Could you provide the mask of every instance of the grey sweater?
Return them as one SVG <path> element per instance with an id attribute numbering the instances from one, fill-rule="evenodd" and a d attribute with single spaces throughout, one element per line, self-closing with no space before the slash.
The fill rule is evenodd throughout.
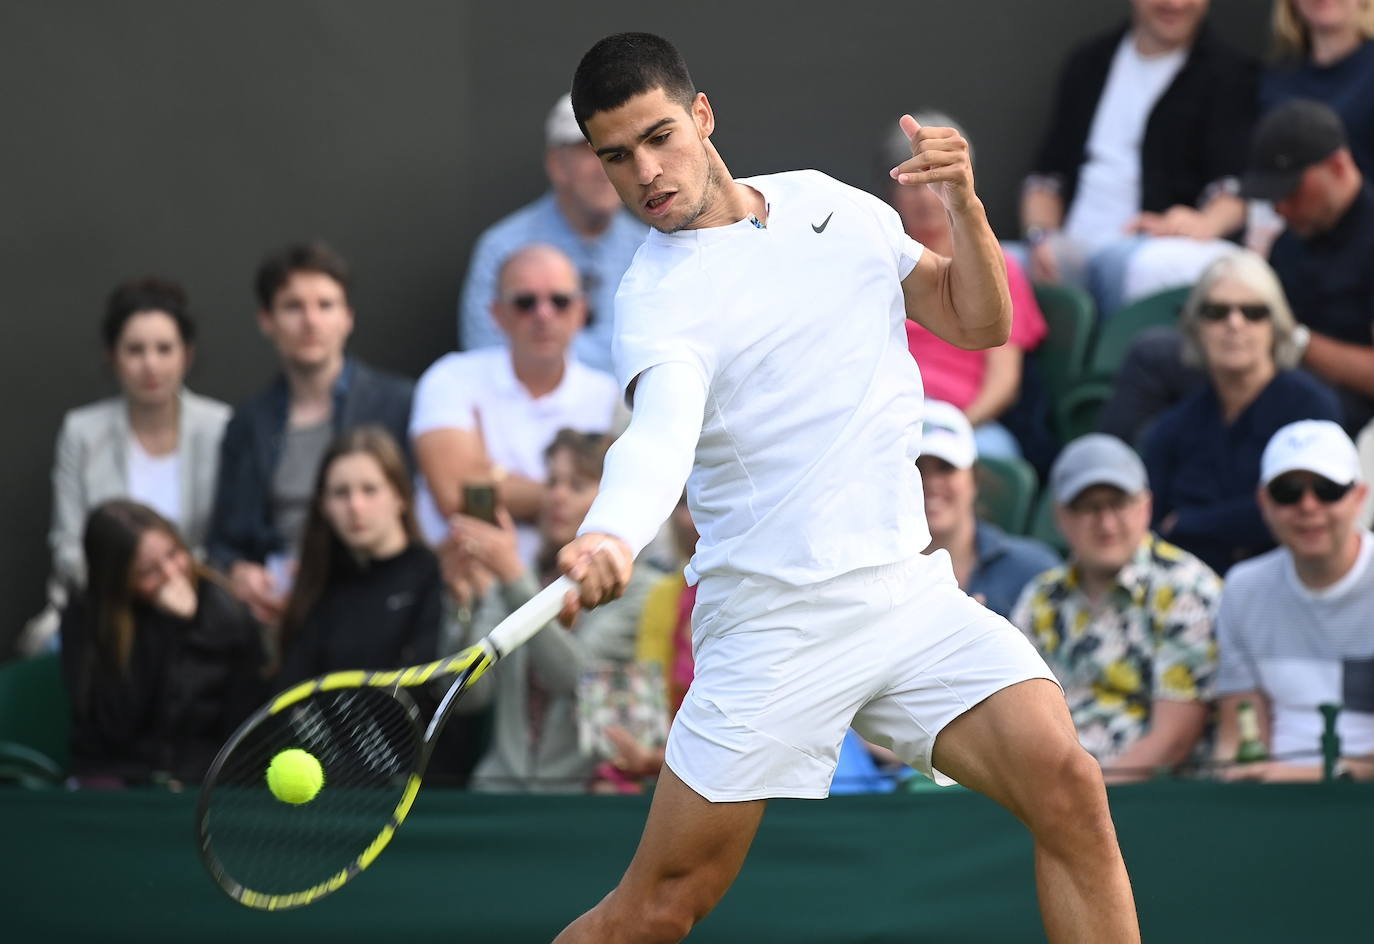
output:
<path id="1" fill-rule="evenodd" d="M 479 680 L 456 706 L 458 711 L 475 711 L 494 704 L 493 741 L 473 773 L 472 789 L 487 792 L 583 793 L 599 758 L 580 753 L 577 732 L 577 686 L 582 670 L 600 661 L 632 662 L 640 614 L 647 592 L 663 574 L 641 563 L 637 566 L 622 599 L 582 614 L 571 632 L 556 623 L 545 628 Z M 517 581 L 494 588 L 480 603 L 467 630 L 452 649 L 475 643 L 540 589 L 533 576 L 528 573 Z M 530 737 L 530 672 L 536 671 L 548 698 L 537 743 Z"/>

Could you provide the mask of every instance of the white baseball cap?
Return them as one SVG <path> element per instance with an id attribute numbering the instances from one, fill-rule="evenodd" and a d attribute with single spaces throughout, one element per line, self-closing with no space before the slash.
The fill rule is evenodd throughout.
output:
<path id="1" fill-rule="evenodd" d="M 1361 478 L 1361 471 L 1358 453 L 1352 440 L 1337 423 L 1327 420 L 1301 420 L 1286 425 L 1275 432 L 1266 446 L 1261 459 L 1261 484 L 1266 485 L 1281 475 L 1294 471 L 1309 471 L 1341 485 L 1347 485 Z"/>
<path id="2" fill-rule="evenodd" d="M 570 94 L 565 94 L 559 98 L 548 114 L 545 123 L 546 148 L 549 148 L 586 143 L 586 139 L 577 123 L 571 102 Z"/>
<path id="3" fill-rule="evenodd" d="M 970 468 L 977 460 L 977 451 L 972 427 L 962 410 L 948 402 L 936 400 L 926 400 L 924 409 L 921 454 L 937 457 L 960 469 Z"/>

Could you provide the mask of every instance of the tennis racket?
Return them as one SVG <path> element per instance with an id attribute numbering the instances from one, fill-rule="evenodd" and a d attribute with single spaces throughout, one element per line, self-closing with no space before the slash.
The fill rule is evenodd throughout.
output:
<path id="1" fill-rule="evenodd" d="M 577 584 L 562 576 L 514 612 L 476 644 L 446 659 L 393 671 L 341 671 L 320 676 L 282 692 L 247 719 L 225 744 L 209 768 L 197 805 L 197 833 L 202 860 L 219 887 L 234 900 L 250 908 L 272 911 L 306 906 L 342 887 L 374 862 L 409 813 L 434 746 L 455 701 L 489 668 L 546 626 L 560 612 L 565 594 Z M 291 803 L 277 798 L 266 782 L 267 765 L 282 751 L 295 748 L 307 751 L 321 763 L 324 785 L 307 802 Z M 426 685 L 446 676 L 455 676 L 425 727 L 416 701 L 405 689 Z"/>

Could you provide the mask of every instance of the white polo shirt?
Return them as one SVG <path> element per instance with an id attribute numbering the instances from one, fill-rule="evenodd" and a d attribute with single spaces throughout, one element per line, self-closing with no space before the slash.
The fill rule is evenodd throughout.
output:
<path id="1" fill-rule="evenodd" d="M 546 474 L 544 451 L 562 427 L 583 432 L 611 432 L 616 423 L 620 395 L 613 377 L 569 358 L 561 384 L 547 395 L 534 398 L 516 377 L 507 348 L 486 348 L 474 351 L 447 354 L 430 366 L 421 377 L 415 390 L 409 432 L 412 439 L 436 429 L 476 430 L 478 414 L 489 460 L 515 474 L 543 482 Z M 436 544 L 447 535 L 447 527 L 421 475 L 417 483 L 417 514 L 426 540 Z M 521 558 L 530 563 L 538 552 L 539 538 L 535 525 L 519 525 Z"/>
<path id="2" fill-rule="evenodd" d="M 919 371 L 907 348 L 902 280 L 916 266 L 924 248 L 904 234 L 896 212 L 875 197 L 810 170 L 741 180 L 762 194 L 769 208 L 766 230 L 744 222 L 667 234 L 652 230 L 623 280 L 617 297 L 614 360 L 622 388 L 651 366 L 678 361 L 697 370 L 709 392 L 687 493 L 700 538 L 687 578 L 762 576 L 793 585 L 809 585 L 852 570 L 911 559 L 929 544 L 920 479 L 914 463 L 919 450 L 923 395 Z"/>

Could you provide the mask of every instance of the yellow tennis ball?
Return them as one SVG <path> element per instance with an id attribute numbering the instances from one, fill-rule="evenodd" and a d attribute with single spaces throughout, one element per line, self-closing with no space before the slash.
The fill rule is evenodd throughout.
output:
<path id="1" fill-rule="evenodd" d="M 324 783 L 324 774 L 321 763 L 310 753 L 297 747 L 277 753 L 271 760 L 266 771 L 266 780 L 270 791 L 278 800 L 295 805 L 308 803 L 318 795 Z"/>

